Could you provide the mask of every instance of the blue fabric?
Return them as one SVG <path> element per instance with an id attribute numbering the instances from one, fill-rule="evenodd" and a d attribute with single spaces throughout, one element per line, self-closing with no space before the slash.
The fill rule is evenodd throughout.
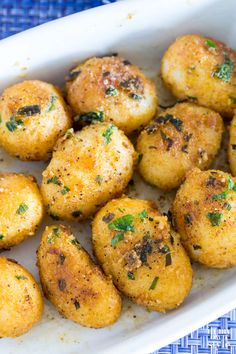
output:
<path id="1" fill-rule="evenodd" d="M 117 0 L 41 0 L 0 0 L 0 39 L 4 38 L 16 33 L 54 19 L 93 7 L 115 2 Z M 234 310 L 187 336 L 159 350 L 154 354 L 170 354 L 189 353 L 193 354 L 197 353 L 226 354 L 236 354 L 236 310 Z"/>

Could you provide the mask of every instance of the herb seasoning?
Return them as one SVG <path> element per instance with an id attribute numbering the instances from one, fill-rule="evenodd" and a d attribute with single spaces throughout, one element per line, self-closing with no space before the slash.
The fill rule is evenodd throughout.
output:
<path id="1" fill-rule="evenodd" d="M 109 124 L 109 125 L 105 131 L 104 131 L 102 135 L 104 138 L 105 145 L 108 145 L 110 143 L 112 134 L 113 134 L 114 125 L 113 124 Z"/>
<path id="2" fill-rule="evenodd" d="M 234 62 L 233 62 L 228 54 L 229 53 L 224 53 L 224 61 L 222 64 L 218 65 L 217 66 L 216 70 L 212 73 L 212 76 L 222 80 L 223 81 L 229 82 L 231 80 L 234 70 Z"/>
<path id="3" fill-rule="evenodd" d="M 24 204 L 26 203 L 21 203 L 17 210 L 16 211 L 17 214 L 20 215 L 24 214 L 28 209 L 29 208 L 28 205 Z"/>
<path id="4" fill-rule="evenodd" d="M 149 290 L 154 290 L 156 287 L 157 283 L 159 279 L 159 277 L 155 277 L 152 282 L 149 288 Z"/>
<path id="5" fill-rule="evenodd" d="M 26 106 L 21 108 L 17 111 L 17 115 L 23 115 L 30 116 L 38 114 L 41 112 L 39 105 L 33 105 L 29 106 Z"/>
<path id="6" fill-rule="evenodd" d="M 210 221 L 212 226 L 219 226 L 221 222 L 223 215 L 222 213 L 216 212 L 208 212 L 207 215 L 207 217 Z"/>
<path id="7" fill-rule="evenodd" d="M 104 120 L 104 112 L 100 111 L 96 112 L 91 112 L 83 113 L 78 117 L 78 121 L 89 123 L 92 122 L 98 122 L 96 121 L 103 122 Z M 74 120 L 77 121 L 77 119 Z"/>
<path id="8" fill-rule="evenodd" d="M 122 233 L 120 233 L 116 235 L 111 239 L 111 245 L 114 247 L 116 244 L 124 239 L 124 234 Z"/>
<path id="9" fill-rule="evenodd" d="M 108 228 L 111 230 L 121 231 L 125 232 L 129 232 L 129 231 L 133 232 L 135 231 L 133 223 L 134 219 L 134 216 L 130 214 L 128 214 L 119 218 L 108 224 Z"/>

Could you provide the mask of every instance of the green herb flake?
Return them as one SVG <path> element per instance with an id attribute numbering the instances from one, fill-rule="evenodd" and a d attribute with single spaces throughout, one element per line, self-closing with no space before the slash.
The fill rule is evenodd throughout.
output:
<path id="1" fill-rule="evenodd" d="M 135 277 L 133 272 L 129 271 L 127 273 L 127 277 L 132 280 L 135 280 Z"/>
<path id="2" fill-rule="evenodd" d="M 233 179 L 230 177 L 228 179 L 228 190 L 233 190 L 233 189 L 235 186 Z"/>
<path id="3" fill-rule="evenodd" d="M 113 124 L 109 124 L 109 125 L 105 131 L 104 131 L 102 135 L 104 138 L 105 145 L 108 145 L 110 143 L 112 134 L 113 134 L 114 125 Z"/>
<path id="4" fill-rule="evenodd" d="M 144 220 L 147 216 L 147 211 L 144 209 L 143 211 L 138 214 L 140 215 L 138 215 L 141 221 L 145 221 Z"/>
<path id="5" fill-rule="evenodd" d="M 69 242 L 73 245 L 74 245 L 79 248 L 81 247 L 79 241 L 75 238 L 74 238 Z"/>
<path id="6" fill-rule="evenodd" d="M 210 48 L 216 49 L 217 47 L 216 43 L 210 39 L 207 39 L 205 42 L 206 45 Z"/>
<path id="7" fill-rule="evenodd" d="M 6 126 L 7 128 L 10 132 L 14 132 L 19 126 L 23 126 L 24 124 L 24 122 L 20 119 L 16 120 L 16 117 L 14 116 L 12 116 L 9 121 L 6 122 Z"/>
<path id="8" fill-rule="evenodd" d="M 230 81 L 234 71 L 234 62 L 232 61 L 227 53 L 224 53 L 224 61 L 222 64 L 218 65 L 217 66 L 216 70 L 212 73 L 212 76 L 222 80 L 223 81 L 229 82 Z"/>
<path id="9" fill-rule="evenodd" d="M 233 208 L 232 207 L 228 202 L 225 202 L 223 206 L 223 208 L 229 211 Z"/>
<path id="10" fill-rule="evenodd" d="M 16 275 L 15 278 L 19 280 L 27 280 L 27 277 L 26 277 L 22 275 Z"/>
<path id="11" fill-rule="evenodd" d="M 16 211 L 17 214 L 20 215 L 24 214 L 28 209 L 29 208 L 28 205 L 24 204 L 26 203 L 21 203 Z"/>
<path id="12" fill-rule="evenodd" d="M 134 227 L 133 223 L 134 219 L 134 216 L 130 214 L 127 214 L 115 220 L 108 224 L 108 228 L 111 230 L 113 230 L 125 232 L 130 232 L 128 231 L 134 232 Z"/>
<path id="13" fill-rule="evenodd" d="M 96 112 L 89 112 L 80 114 L 80 115 L 77 119 L 77 117 L 74 118 L 76 122 L 77 120 L 79 121 L 88 123 L 89 122 L 103 122 L 104 120 L 104 112 L 100 111 Z"/>
<path id="14" fill-rule="evenodd" d="M 97 175 L 95 178 L 95 182 L 99 185 L 101 185 L 102 181 L 103 181 L 103 177 L 101 175 Z"/>
<path id="15" fill-rule="evenodd" d="M 51 178 L 47 180 L 47 184 L 52 184 L 50 183 L 57 185 L 61 185 L 61 181 L 60 183 L 58 176 L 55 176 L 51 177 Z"/>
<path id="16" fill-rule="evenodd" d="M 165 264 L 166 267 L 171 265 L 172 264 L 172 260 L 171 253 L 167 253 L 166 255 Z"/>
<path id="17" fill-rule="evenodd" d="M 47 242 L 51 244 L 54 243 L 56 237 L 60 237 L 60 230 L 57 226 L 56 228 L 53 228 L 52 232 L 47 238 Z"/>
<path id="18" fill-rule="evenodd" d="M 226 199 L 229 193 L 229 190 L 227 190 L 219 194 L 216 194 L 212 196 L 212 200 L 219 200 Z"/>
<path id="19" fill-rule="evenodd" d="M 210 221 L 212 226 L 219 226 L 221 222 L 223 215 L 222 213 L 216 212 L 208 212 L 207 215 L 207 217 Z"/>
<path id="20" fill-rule="evenodd" d="M 4 236 L 3 234 L 0 234 L 0 240 L 3 240 Z"/>
<path id="21" fill-rule="evenodd" d="M 29 106 L 25 106 L 21 108 L 17 111 L 17 115 L 30 116 L 38 114 L 41 112 L 39 105 L 31 105 Z"/>
<path id="22" fill-rule="evenodd" d="M 63 186 L 62 190 L 61 188 L 61 194 L 63 195 L 67 194 L 70 190 L 70 188 L 66 186 Z"/>
<path id="23" fill-rule="evenodd" d="M 118 94 L 118 90 L 113 86 L 111 86 L 107 88 L 105 92 L 106 97 L 117 96 Z"/>
<path id="24" fill-rule="evenodd" d="M 156 287 L 157 283 L 159 279 L 159 277 L 155 277 L 152 282 L 149 288 L 149 290 L 154 290 Z"/>
<path id="25" fill-rule="evenodd" d="M 2 117 L 0 113 L 0 125 L 2 122 Z"/>
<path id="26" fill-rule="evenodd" d="M 51 95 L 50 100 L 48 106 L 46 110 L 46 113 L 50 112 L 56 109 L 56 102 L 58 98 L 57 96 L 53 95 Z"/>
<path id="27" fill-rule="evenodd" d="M 124 234 L 122 233 L 120 233 L 116 235 L 111 239 L 111 245 L 114 247 L 116 244 L 124 239 Z"/>
<path id="28" fill-rule="evenodd" d="M 75 299 L 74 304 L 77 311 L 80 307 L 80 304 L 78 300 L 76 300 Z"/>

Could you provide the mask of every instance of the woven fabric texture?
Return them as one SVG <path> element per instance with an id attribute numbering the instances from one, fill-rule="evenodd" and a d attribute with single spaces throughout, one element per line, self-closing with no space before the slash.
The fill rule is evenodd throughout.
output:
<path id="1" fill-rule="evenodd" d="M 94 7 L 114 2 L 117 0 L 41 0 L 0 0 L 0 39 L 4 38 L 24 30 L 54 19 L 58 18 L 80 11 Z M 199 353 L 203 354 L 207 353 L 214 354 L 236 354 L 236 309 L 216 320 L 187 336 L 155 352 L 155 354 L 173 354 L 188 353 L 195 354 Z"/>

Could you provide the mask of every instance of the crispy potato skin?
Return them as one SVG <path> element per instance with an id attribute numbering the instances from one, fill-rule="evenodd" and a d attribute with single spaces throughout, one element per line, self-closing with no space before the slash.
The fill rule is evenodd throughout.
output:
<path id="1" fill-rule="evenodd" d="M 139 164 L 139 172 L 146 181 L 162 189 L 170 189 L 178 187 L 183 180 L 187 171 L 194 167 L 198 167 L 201 169 L 207 169 L 211 164 L 220 147 L 221 140 L 223 129 L 223 122 L 221 116 L 217 113 L 209 109 L 195 105 L 194 103 L 185 103 L 177 104 L 173 107 L 162 112 L 142 131 L 137 140 L 137 152 L 143 156 Z M 174 125 L 170 120 L 163 124 L 163 119 L 167 118 L 171 115 L 179 124 Z"/>
<path id="2" fill-rule="evenodd" d="M 42 220 L 44 213 L 43 201 L 36 183 L 34 177 L 21 174 L 11 173 L 2 173 L 0 176 L 0 249 L 7 248 L 18 244 L 28 237 L 34 235 L 35 231 Z M 24 210 L 24 206 L 26 206 L 26 210 Z M 23 209 L 21 210 L 22 205 L 23 205 Z"/>
<path id="3" fill-rule="evenodd" d="M 0 125 L 0 144 L 12 155 L 18 157 L 23 160 L 46 160 L 49 158 L 57 139 L 65 133 L 72 125 L 71 115 L 69 108 L 64 101 L 61 92 L 54 86 L 45 82 L 34 80 L 28 80 L 9 87 L 5 90 L 0 98 L 0 115 L 2 121 Z M 24 115 L 17 113 L 24 107 L 32 106 L 37 104 L 40 109 L 40 113 L 29 115 Z M 12 116 L 17 121 L 23 122 L 15 127 L 9 129 L 7 126 Z"/>
<path id="4" fill-rule="evenodd" d="M 43 311 L 43 299 L 39 287 L 34 278 L 25 268 L 18 264 L 13 260 L 8 259 L 4 257 L 0 257 L 0 337 L 15 337 L 20 336 L 29 331 L 35 323 L 36 323 L 41 319 Z"/>
<path id="5" fill-rule="evenodd" d="M 110 278 L 106 277 L 71 233 L 69 229 L 61 225 L 53 225 L 47 228 L 43 234 L 38 253 L 38 264 L 41 281 L 45 295 L 54 305 L 61 314 L 67 318 L 87 327 L 100 328 L 111 325 L 119 318 L 121 310 L 121 298 Z M 55 236 L 55 229 L 58 230 Z"/>
<path id="6" fill-rule="evenodd" d="M 196 168 L 189 172 L 185 181 L 178 191 L 173 206 L 173 213 L 177 229 L 181 236 L 181 241 L 192 259 L 209 267 L 220 268 L 226 268 L 236 265 L 236 211 L 235 207 L 236 193 L 233 189 L 229 191 L 227 197 L 215 201 L 212 197 L 226 191 L 228 187 L 229 174 L 217 170 L 201 171 Z M 214 219 L 209 217 L 209 213 L 217 213 L 221 214 L 220 220 L 218 221 L 219 225 L 212 225 Z M 233 178 L 234 184 L 236 180 Z"/>
<path id="7" fill-rule="evenodd" d="M 235 114 L 231 122 L 229 131 L 230 139 L 229 137 L 228 154 L 229 162 L 231 171 L 234 177 L 235 175 L 236 177 L 236 114 Z"/>
<path id="8" fill-rule="evenodd" d="M 112 128 L 112 132 L 109 143 L 104 136 L 111 127 L 111 123 L 99 123 L 85 127 L 80 131 L 75 133 L 68 139 L 61 139 L 58 143 L 49 166 L 43 173 L 43 180 L 41 189 L 45 204 L 49 213 L 60 218 L 68 220 L 81 220 L 90 217 L 102 205 L 112 198 L 121 194 L 131 178 L 136 154 L 132 145 L 124 133 L 114 126 Z M 58 179 L 58 183 L 51 183 L 51 178 L 55 178 L 55 175 Z M 63 193 L 63 187 L 69 188 L 69 192 Z"/>
<path id="9" fill-rule="evenodd" d="M 72 80 L 67 81 L 67 99 L 75 113 L 79 114 L 87 112 L 101 111 L 104 112 L 104 120 L 112 122 L 128 134 L 146 125 L 152 119 L 156 112 L 158 103 L 154 83 L 146 77 L 137 66 L 130 64 L 122 58 L 113 56 L 100 58 L 95 57 L 88 60 L 71 71 L 80 73 Z"/>
<path id="10" fill-rule="evenodd" d="M 165 83 L 174 95 L 180 99 L 192 99 L 197 100 L 200 105 L 208 107 L 220 113 L 226 117 L 232 117 L 236 106 L 236 64 L 236 52 L 226 46 L 222 43 L 214 39 L 215 48 L 208 45 L 209 38 L 194 34 L 180 36 L 167 50 L 162 60 L 161 73 Z M 214 74 L 218 67 L 223 64 L 225 60 L 225 52 L 234 64 L 234 70 L 229 81 L 225 81 L 218 77 Z"/>
<path id="11" fill-rule="evenodd" d="M 141 200 L 133 200 L 125 197 L 111 201 L 97 213 L 93 221 L 92 230 L 92 240 L 95 254 L 106 274 L 112 276 L 113 281 L 119 290 L 131 299 L 135 303 L 142 305 L 151 310 L 163 312 L 170 310 L 178 306 L 182 302 L 189 292 L 192 284 L 192 270 L 189 259 L 180 243 L 178 234 L 171 230 L 166 217 L 160 215 L 153 202 Z M 113 237 L 122 231 L 110 230 L 108 220 L 112 221 L 129 214 L 134 216 L 133 226 L 135 231 L 124 232 L 124 239 L 119 241 L 114 245 L 111 244 Z M 145 210 L 148 216 L 142 220 L 139 215 Z M 164 250 L 163 247 L 168 248 L 168 255 L 159 249 Z M 171 265 L 166 263 L 171 255 Z M 155 287 L 153 284 L 155 277 L 157 282 Z M 130 273 L 127 272 L 131 272 L 134 279 L 130 279 Z"/>

